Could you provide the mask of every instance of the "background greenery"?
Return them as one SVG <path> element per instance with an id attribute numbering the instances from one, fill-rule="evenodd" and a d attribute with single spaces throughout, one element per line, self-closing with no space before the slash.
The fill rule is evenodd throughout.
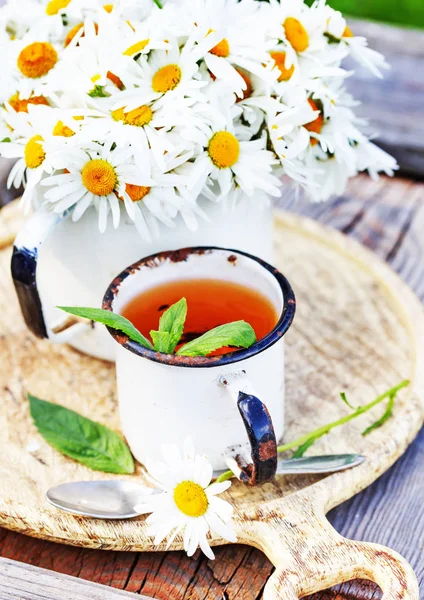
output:
<path id="1" fill-rule="evenodd" d="M 348 15 L 376 20 L 389 22 L 398 24 L 424 28 L 424 0 L 329 0 L 329 4 Z"/>

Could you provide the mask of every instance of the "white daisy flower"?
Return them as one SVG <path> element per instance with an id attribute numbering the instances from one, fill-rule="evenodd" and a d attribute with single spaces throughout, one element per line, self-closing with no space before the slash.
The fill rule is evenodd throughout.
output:
<path id="1" fill-rule="evenodd" d="M 131 161 L 132 151 L 130 147 L 116 148 L 99 144 L 93 144 L 88 148 L 83 149 L 77 145 L 69 144 L 63 151 L 55 153 L 53 162 L 56 170 L 66 170 L 67 172 L 53 175 L 43 180 L 41 185 L 53 188 L 45 192 L 46 203 L 52 203 L 54 212 L 61 213 L 72 208 L 72 220 L 78 221 L 89 207 L 93 205 L 97 208 L 99 215 L 99 229 L 102 233 L 106 230 L 109 212 L 111 212 L 113 224 L 116 229 L 120 225 L 121 211 L 119 198 L 123 198 L 125 203 L 131 205 L 131 200 L 126 191 L 126 184 L 139 185 L 145 182 L 136 167 Z M 148 184 L 154 183 L 148 180 Z"/>
<path id="2" fill-rule="evenodd" d="M 191 131 L 190 138 L 196 141 L 203 149 L 196 157 L 190 179 L 189 188 L 199 193 L 207 186 L 213 187 L 215 182 L 220 188 L 219 200 L 228 199 L 229 203 L 233 203 L 232 195 L 239 189 L 251 196 L 258 190 L 262 190 L 273 196 L 279 196 L 279 180 L 271 173 L 276 163 L 274 154 L 265 149 L 265 141 L 261 139 L 245 142 L 238 139 L 235 132 L 231 132 L 231 123 L 227 127 L 219 128 L 209 128 L 204 131 Z"/>
<path id="3" fill-rule="evenodd" d="M 160 26 L 160 22 L 156 22 L 150 19 L 150 20 L 139 22 L 134 22 L 126 21 L 122 33 L 122 37 L 114 42 L 118 45 L 117 50 L 125 56 L 134 58 L 140 55 L 148 55 L 151 50 L 165 50 L 169 47 L 169 43 L 165 41 L 167 35 L 164 28 Z"/>
<path id="4" fill-rule="evenodd" d="M 339 42 L 340 46 L 345 48 L 347 53 L 351 55 L 357 62 L 366 68 L 377 77 L 382 78 L 382 70 L 390 68 L 382 54 L 368 47 L 368 43 L 365 37 L 355 36 L 340 12 L 331 10 L 331 15 L 328 19 L 327 24 L 327 32 L 331 40 Z"/>
<path id="5" fill-rule="evenodd" d="M 96 103 L 92 103 L 93 109 L 90 113 L 94 118 L 85 119 L 83 127 L 85 137 L 89 140 L 102 140 L 107 144 L 115 142 L 119 148 L 128 144 L 132 147 L 135 163 L 142 174 L 149 176 L 154 162 L 161 169 L 165 171 L 165 155 L 170 152 L 174 152 L 177 147 L 190 152 L 190 156 L 186 156 L 187 161 L 192 155 L 192 144 L 188 142 L 182 147 L 178 130 L 192 121 L 189 103 L 185 98 L 176 98 L 175 102 L 164 107 L 161 103 L 157 101 L 144 104 L 140 104 L 140 97 L 136 90 L 129 90 L 115 95 L 110 99 L 97 99 Z"/>
<path id="6" fill-rule="evenodd" d="M 269 82 L 273 82 L 272 64 L 265 48 L 264 30 L 257 27 L 257 18 L 258 4 L 252 0 L 245 0 L 241 3 L 236 0 L 197 0 L 188 3 L 184 7 L 189 13 L 198 30 L 197 42 L 202 43 L 209 42 L 204 58 L 207 67 L 214 78 L 225 81 L 234 93 L 239 97 L 243 97 L 248 84 L 241 70 L 251 73 Z"/>
<path id="7" fill-rule="evenodd" d="M 180 50 L 177 39 L 169 39 L 169 48 L 165 50 L 157 50 L 150 52 L 148 62 L 139 58 L 140 76 L 140 94 L 146 93 L 150 95 L 151 99 L 160 99 L 164 102 L 173 103 L 177 97 L 189 97 L 197 101 L 203 101 L 204 97 L 200 91 L 207 83 L 196 78 L 199 68 L 197 61 L 201 58 L 202 51 L 193 47 L 193 40 L 189 42 Z"/>
<path id="8" fill-rule="evenodd" d="M 8 87 L 8 94 L 2 94 L 3 101 L 17 92 L 23 100 L 33 96 L 41 96 L 48 97 L 50 93 L 55 91 L 52 77 L 56 71 L 60 56 L 59 48 L 45 39 L 37 38 L 32 30 L 25 38 L 10 41 L 5 47 L 5 54 L 3 61 L 4 78 L 7 85 L 2 86 L 3 90 Z"/>
<path id="9" fill-rule="evenodd" d="M 328 44 L 324 35 L 326 24 L 327 12 L 323 3 L 316 2 L 310 7 L 302 0 L 286 0 L 280 4 L 279 0 L 270 0 L 270 5 L 266 15 L 270 38 L 278 41 L 282 41 L 286 48 L 286 68 L 290 69 L 298 56 L 309 57 L 317 62 L 317 56 L 325 50 Z"/>
<path id="10" fill-rule="evenodd" d="M 40 182 L 44 175 L 52 173 L 53 169 L 53 157 L 63 141 L 71 131 L 61 119 L 62 113 L 48 107 L 30 105 L 27 112 L 15 112 L 10 106 L 2 110 L 2 118 L 10 130 L 9 142 L 0 143 L 0 153 L 3 157 L 18 159 L 10 172 L 8 180 L 8 186 L 18 188 L 23 184 L 25 188 L 21 202 L 27 211 L 31 205 L 32 193 L 36 185 Z M 79 125 L 74 121 L 72 125 L 76 130 Z M 67 123 L 68 118 L 62 117 Z"/>
<path id="11" fill-rule="evenodd" d="M 154 544 L 159 545 L 168 537 L 168 547 L 178 534 L 183 535 L 185 552 L 192 557 L 199 546 L 208 558 L 213 560 L 215 556 L 210 546 L 209 535 L 212 533 L 230 542 L 236 543 L 237 539 L 231 521 L 233 509 L 230 503 L 216 496 L 229 489 L 231 482 L 211 483 L 213 471 L 210 463 L 206 457 L 195 454 L 192 443 L 189 439 L 185 442 L 182 456 L 177 446 L 166 446 L 163 450 L 164 462 L 148 463 L 147 467 L 155 485 L 163 490 L 162 494 L 151 496 L 142 504 L 134 508 L 141 514 L 150 514 L 146 521 L 149 527 L 148 532 L 154 539 Z"/>

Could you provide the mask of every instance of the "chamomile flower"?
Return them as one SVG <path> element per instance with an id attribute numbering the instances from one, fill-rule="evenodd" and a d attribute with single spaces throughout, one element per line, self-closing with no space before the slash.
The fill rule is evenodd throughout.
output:
<path id="1" fill-rule="evenodd" d="M 281 3 L 277 0 L 270 0 L 270 5 L 267 16 L 270 29 L 270 38 L 282 41 L 286 49 L 285 67 L 290 70 L 295 62 L 298 56 L 308 57 L 314 60 L 327 48 L 327 41 L 324 36 L 327 14 L 325 5 L 316 2 L 310 7 L 302 0 L 288 0 Z"/>
<path id="2" fill-rule="evenodd" d="M 365 37 L 359 36 L 355 36 L 340 12 L 332 11 L 327 22 L 327 32 L 332 39 L 339 42 L 340 46 L 345 48 L 347 52 L 351 55 L 353 59 L 366 68 L 377 77 L 382 78 L 382 70 L 390 68 L 385 60 L 384 56 L 380 53 L 368 47 L 368 43 Z"/>
<path id="3" fill-rule="evenodd" d="M 177 39 L 169 39 L 169 49 L 152 51 L 149 56 L 149 60 L 140 63 L 143 79 L 146 83 L 141 87 L 142 92 L 144 88 L 154 95 L 155 100 L 160 98 L 165 102 L 172 102 L 179 97 L 188 97 L 201 102 L 204 98 L 200 90 L 205 86 L 206 82 L 195 79 L 199 70 L 198 61 L 201 53 L 188 44 L 180 51 Z"/>
<path id="4" fill-rule="evenodd" d="M 259 6 L 252 0 L 244 0 L 241 4 L 235 0 L 196 0 L 187 4 L 187 9 L 196 25 L 198 43 L 209 42 L 204 58 L 207 67 L 213 78 L 224 81 L 238 97 L 242 97 L 247 87 L 247 83 L 240 69 L 252 73 L 268 82 L 273 81 L 272 65 L 268 54 L 265 49 L 264 31 L 256 27 L 256 16 Z"/>
<path id="5" fill-rule="evenodd" d="M 71 208 L 73 221 L 79 220 L 88 208 L 93 205 L 97 208 L 99 215 L 99 228 L 102 233 L 106 230 L 109 212 L 111 212 L 113 224 L 116 229 L 119 225 L 121 214 L 119 197 L 126 198 L 126 184 L 138 185 L 143 182 L 139 172 L 131 161 L 131 148 L 115 148 L 98 144 L 92 144 L 90 148 L 83 149 L 70 143 L 62 152 L 57 152 L 54 157 L 54 165 L 56 170 L 67 170 L 63 173 L 55 174 L 43 180 L 42 185 L 53 188 L 45 192 L 45 200 L 52 205 L 55 212 L 61 213 Z"/>
<path id="6" fill-rule="evenodd" d="M 214 554 L 210 546 L 209 534 L 212 533 L 231 542 L 237 541 L 231 520 L 233 509 L 230 503 L 217 497 L 231 486 L 231 482 L 212 483 L 212 466 L 206 457 L 195 454 L 191 440 L 186 440 L 182 455 L 177 446 L 164 446 L 163 451 L 164 462 L 154 462 L 146 465 L 154 484 L 164 492 L 147 498 L 144 503 L 134 508 L 141 514 L 149 514 L 146 520 L 149 534 L 154 538 L 154 544 L 159 545 L 168 537 L 168 546 L 172 543 L 176 536 L 182 534 L 184 541 L 184 549 L 191 557 L 199 547 L 208 558 L 215 559 Z"/>
<path id="7" fill-rule="evenodd" d="M 228 198 L 232 202 L 231 196 L 238 188 L 251 197 L 256 190 L 262 190 L 274 196 L 279 196 L 279 180 L 272 174 L 275 158 L 273 154 L 265 149 L 265 142 L 261 139 L 246 142 L 240 141 L 234 133 L 228 128 L 211 128 L 207 131 L 197 131 L 198 143 L 203 147 L 203 151 L 197 156 L 191 179 L 190 187 L 200 191 L 206 186 L 212 186 L 215 182 L 220 188 L 219 199 Z M 196 132 L 192 132 L 192 137 L 196 136 Z"/>
<path id="8" fill-rule="evenodd" d="M 140 56 L 148 55 L 151 50 L 165 50 L 169 47 L 169 43 L 165 41 L 166 37 L 166 31 L 161 26 L 160 22 L 155 22 L 150 19 L 139 23 L 134 23 L 126 20 L 122 34 L 122 38 L 117 41 L 118 46 L 117 50 L 123 55 L 134 59 Z"/>
<path id="9" fill-rule="evenodd" d="M 28 98 L 32 95 L 37 96 L 43 96 L 47 97 L 54 90 L 54 86 L 52 82 L 52 75 L 55 71 L 59 62 L 59 52 L 56 46 L 45 39 L 35 38 L 32 32 L 22 39 L 12 41 L 6 46 L 7 50 L 4 60 L 5 79 L 10 87 L 13 93 L 19 93 L 21 98 Z"/>
<path id="10" fill-rule="evenodd" d="M 165 170 L 165 154 L 174 151 L 181 141 L 178 137 L 178 128 L 190 122 L 190 106 L 184 98 L 177 98 L 173 104 L 165 107 L 157 101 L 144 104 L 140 104 L 140 97 L 136 90 L 117 94 L 113 97 L 113 103 L 100 99 L 91 105 L 95 108 L 91 113 L 95 118 L 87 119 L 84 124 L 84 134 L 87 139 L 104 140 L 106 144 L 115 143 L 119 148 L 129 144 L 133 150 L 134 160 L 140 172 L 148 176 L 153 163 L 157 164 L 161 169 Z M 192 144 L 187 143 L 184 148 L 189 150 Z"/>
<path id="11" fill-rule="evenodd" d="M 50 108 L 43 106 L 28 106 L 28 113 L 22 112 L 18 113 L 9 106 L 2 111 L 2 116 L 10 131 L 8 141 L 0 143 L 0 152 L 3 157 L 14 159 L 19 159 L 12 168 L 8 180 L 8 186 L 18 188 L 23 184 L 25 188 L 21 202 L 27 212 L 31 205 L 32 193 L 36 185 L 40 182 L 44 175 L 53 172 L 52 158 L 60 142 L 60 138 L 55 138 L 53 121 L 50 117 Z"/>

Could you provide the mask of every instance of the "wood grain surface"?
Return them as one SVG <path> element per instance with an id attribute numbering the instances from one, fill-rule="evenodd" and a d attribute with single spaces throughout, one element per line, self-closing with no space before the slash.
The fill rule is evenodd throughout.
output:
<path id="1" fill-rule="evenodd" d="M 260 597 L 264 583 L 272 568 L 265 558 L 255 551 L 240 547 L 219 549 L 219 559 L 215 564 L 201 558 L 195 563 L 179 555 L 138 555 L 131 553 L 127 555 L 101 554 L 61 547 L 60 557 L 56 562 L 53 558 L 52 546 L 47 543 L 39 543 L 45 547 L 40 556 L 40 544 L 5 532 L 0 542 L 3 555 L 7 556 L 12 542 L 12 556 L 35 564 L 39 561 L 51 561 L 49 566 L 62 572 L 65 564 L 74 573 L 92 580 L 105 580 L 112 585 L 134 591 L 142 591 L 158 598 L 167 597 L 171 589 L 171 597 L 216 598 L 226 597 L 255 598 Z M 399 193 L 405 198 L 407 192 L 412 192 L 414 207 L 422 196 L 422 188 L 402 181 L 391 183 L 383 181 L 377 185 L 363 178 L 352 184 L 350 200 L 345 204 L 321 205 L 309 208 L 322 220 L 329 220 L 330 214 L 344 224 L 341 228 L 356 230 L 360 222 L 366 223 L 367 208 L 373 209 L 378 202 L 374 201 L 368 208 L 370 198 L 380 196 L 393 216 L 397 217 L 396 226 L 401 226 L 402 232 L 405 228 L 396 210 Z M 396 237 L 388 252 L 394 258 L 398 255 L 409 232 L 403 234 L 402 240 Z M 371 245 L 376 234 L 384 239 L 379 227 L 374 224 L 367 233 Z M 345 210 L 353 201 L 360 202 L 349 211 Z M 362 597 L 372 597 L 369 585 L 364 593 L 369 594 Z M 400 522 L 397 518 L 391 526 L 391 530 Z M 302 211 L 305 207 L 298 205 L 295 210 Z M 345 587 L 346 593 L 350 594 L 349 587 Z M 382 528 L 382 532 L 387 533 L 387 527 Z M 18 555 L 23 551 L 25 559 Z M 382 522 L 388 523 L 382 515 Z"/>
<path id="2" fill-rule="evenodd" d="M 108 587 L 82 580 L 78 580 L 74 578 L 17 562 L 4 559 L 0 559 L 0 587 L 2 600 L 32 600 L 36 598 L 40 600 L 55 600 L 59 598 L 63 600 L 84 600 L 88 597 L 92 600 L 129 600 L 137 598 L 148 600 L 145 596 L 141 597 Z"/>

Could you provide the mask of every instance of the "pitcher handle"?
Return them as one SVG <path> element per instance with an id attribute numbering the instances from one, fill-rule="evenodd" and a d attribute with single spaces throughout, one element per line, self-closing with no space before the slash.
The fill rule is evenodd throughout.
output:
<path id="1" fill-rule="evenodd" d="M 33 334 L 40 338 L 47 338 L 56 343 L 65 343 L 75 336 L 90 328 L 86 323 L 77 323 L 66 327 L 67 320 L 65 316 L 60 322 L 50 324 L 46 323 L 41 299 L 38 288 L 36 275 L 40 248 L 49 235 L 60 222 L 67 217 L 66 213 L 61 215 L 52 212 L 42 211 L 33 214 L 27 221 L 15 239 L 11 263 L 11 272 L 21 309 L 26 325 Z M 63 330 L 56 334 L 55 329 Z"/>
<path id="2" fill-rule="evenodd" d="M 238 478 L 243 482 L 251 486 L 261 484 L 271 480 L 275 477 L 278 465 L 277 441 L 272 419 L 266 406 L 253 392 L 252 386 L 245 371 L 233 374 L 229 374 L 220 378 L 220 383 L 225 386 L 238 407 L 244 426 L 245 426 L 250 447 L 250 452 L 246 452 L 244 448 L 234 449 L 226 458 L 227 464 Z"/>

